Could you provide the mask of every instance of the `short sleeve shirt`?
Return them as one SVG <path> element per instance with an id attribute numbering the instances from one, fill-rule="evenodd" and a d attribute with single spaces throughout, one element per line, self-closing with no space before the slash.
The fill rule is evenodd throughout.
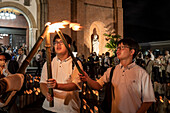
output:
<path id="1" fill-rule="evenodd" d="M 113 74 L 112 81 L 111 81 L 114 88 L 114 96 L 112 100 L 112 113 L 136 113 L 136 111 L 140 108 L 142 103 L 145 102 L 155 102 L 155 98 L 153 89 L 150 77 L 144 69 L 134 63 L 131 63 L 131 64 L 126 67 L 128 68 L 125 68 L 120 64 L 116 66 L 114 71 Z M 97 82 L 102 86 L 109 81 L 109 79 L 111 68 L 109 68 L 104 74 Z"/>
<path id="2" fill-rule="evenodd" d="M 44 103 L 43 104 L 43 108 L 50 111 L 60 113 L 75 113 L 79 112 L 80 108 L 79 90 L 74 91 L 64 91 L 56 89 L 54 89 L 54 93 L 55 93 L 60 96 L 56 97 L 58 98 L 54 98 L 54 107 L 49 107 L 49 102 L 45 99 Z M 52 73 L 52 78 L 56 79 L 56 82 L 59 83 L 68 83 L 72 82 L 76 84 L 79 89 L 81 89 L 81 83 L 76 66 L 73 67 L 72 60 L 72 58 L 70 57 L 62 61 L 59 60 L 57 56 L 56 56 L 51 63 Z M 47 64 L 45 63 L 42 69 L 42 71 L 40 83 L 46 83 L 48 77 L 47 76 Z M 71 99 L 68 105 L 64 105 L 64 101 L 63 96 L 65 99 L 68 93 L 69 93 L 71 92 Z M 78 62 L 81 68 L 82 68 L 81 64 L 82 63 Z M 60 97 L 61 95 L 61 99 Z"/>

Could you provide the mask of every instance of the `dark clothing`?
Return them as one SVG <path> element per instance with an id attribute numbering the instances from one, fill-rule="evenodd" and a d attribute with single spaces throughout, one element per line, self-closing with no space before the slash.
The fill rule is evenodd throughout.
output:
<path id="1" fill-rule="evenodd" d="M 0 79 L 0 95 L 6 92 L 7 87 L 7 83 L 4 81 L 6 80 Z"/>
<path id="2" fill-rule="evenodd" d="M 8 70 L 11 74 L 15 74 L 19 68 L 19 65 L 17 61 L 15 60 L 10 60 L 8 64 Z"/>
<path id="3" fill-rule="evenodd" d="M 142 59 L 136 59 L 136 64 L 143 68 L 144 70 L 145 68 L 145 61 Z"/>
<path id="4" fill-rule="evenodd" d="M 94 79 L 95 78 L 94 71 L 94 60 L 92 56 L 91 56 L 89 57 L 88 58 L 88 62 L 87 63 L 88 69 L 88 73 L 90 77 L 90 78 Z"/>

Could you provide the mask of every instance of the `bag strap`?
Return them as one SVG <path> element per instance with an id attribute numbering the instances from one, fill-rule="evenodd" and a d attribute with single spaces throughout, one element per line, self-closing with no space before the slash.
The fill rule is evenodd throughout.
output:
<path id="1" fill-rule="evenodd" d="M 151 60 L 149 58 L 149 60 L 146 65 L 147 67 L 148 65 Z"/>
<path id="2" fill-rule="evenodd" d="M 111 81 L 113 76 L 113 72 L 115 68 L 115 66 L 113 67 L 112 68 L 110 72 L 110 83 Z"/>

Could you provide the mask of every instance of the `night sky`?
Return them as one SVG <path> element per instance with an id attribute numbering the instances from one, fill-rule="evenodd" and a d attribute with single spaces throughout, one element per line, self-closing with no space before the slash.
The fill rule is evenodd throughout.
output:
<path id="1" fill-rule="evenodd" d="M 124 37 L 127 38 L 132 38 L 139 42 L 146 42 L 161 41 L 170 40 L 170 0 L 128 0 L 122 0 L 123 4 L 124 18 Z"/>

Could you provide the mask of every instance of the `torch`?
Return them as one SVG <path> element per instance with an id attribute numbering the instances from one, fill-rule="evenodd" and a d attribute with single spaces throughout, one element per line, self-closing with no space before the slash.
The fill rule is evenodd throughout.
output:
<path id="1" fill-rule="evenodd" d="M 79 65 L 77 62 L 77 60 L 74 56 L 68 45 L 68 44 L 64 36 L 60 30 L 58 29 L 60 28 L 64 28 L 66 27 L 64 26 L 69 24 L 69 27 L 76 31 L 80 30 L 81 27 L 80 24 L 76 23 L 71 23 L 67 21 L 63 21 L 60 23 L 55 23 L 50 25 L 49 28 L 50 30 L 48 31 L 53 32 L 57 32 L 57 33 L 62 40 L 70 55 L 73 60 L 73 61 L 75 64 L 79 72 L 83 75 L 84 75 L 84 74 Z M 87 82 L 85 83 L 88 85 L 86 85 L 89 89 L 93 97 L 94 99 L 95 97 L 95 96 L 92 91 L 92 90 L 87 83 Z"/>
<path id="2" fill-rule="evenodd" d="M 77 60 L 74 56 L 68 45 L 68 44 L 65 38 L 60 30 L 58 30 L 57 33 L 62 40 L 69 53 L 73 60 L 73 61 L 75 64 L 79 72 L 80 72 L 83 76 L 84 74 L 82 70 L 77 62 Z M 92 90 L 87 83 L 88 82 L 84 82 L 87 84 L 87 89 L 88 87 L 93 97 L 94 99 L 95 97 L 95 96 L 92 91 Z"/>
<path id="3" fill-rule="evenodd" d="M 50 34 L 49 29 L 48 27 L 48 31 L 46 35 L 46 46 L 45 44 L 46 49 L 47 63 L 47 67 L 48 79 L 52 78 L 52 74 L 51 63 L 51 51 L 50 47 L 51 49 L 50 38 Z M 51 96 L 53 98 L 53 88 L 49 88 L 49 93 Z M 54 101 L 52 98 L 52 101 L 50 101 L 49 106 L 52 107 L 54 106 Z"/>
<path id="4" fill-rule="evenodd" d="M 74 56 L 68 45 L 68 44 L 65 38 L 60 30 L 58 30 L 57 33 L 62 40 L 69 53 L 73 60 L 73 61 L 75 64 L 78 70 L 81 74 L 84 74 L 79 65 L 77 62 L 77 60 Z"/>
<path id="5" fill-rule="evenodd" d="M 71 23 L 68 21 L 61 21 L 63 22 L 51 24 L 49 28 L 50 29 L 49 32 L 56 32 L 62 40 L 70 55 L 73 60 L 73 61 L 75 64 L 78 70 L 82 75 L 83 73 L 83 72 L 80 67 L 78 63 L 77 64 L 77 60 L 74 56 L 72 52 L 69 47 L 67 42 L 61 31 L 60 32 L 59 28 L 65 28 L 65 26 L 69 24 L 69 27 L 76 31 L 77 31 L 81 28 L 80 24 L 76 23 Z"/>
<path id="6" fill-rule="evenodd" d="M 25 74 L 25 70 L 27 66 L 28 66 L 31 60 L 37 51 L 38 49 L 45 37 L 47 32 L 47 28 L 50 27 L 48 25 L 46 26 L 45 27 L 42 33 L 39 37 L 37 41 L 26 58 L 25 59 L 20 67 L 17 72 L 18 73 L 20 73 Z M 5 93 L 1 96 L 0 101 L 1 103 L 5 103 L 5 105 L 9 105 L 7 104 L 11 103 L 11 101 L 15 101 L 15 99 L 11 99 L 15 97 L 16 93 L 16 91 L 10 91 Z"/>

